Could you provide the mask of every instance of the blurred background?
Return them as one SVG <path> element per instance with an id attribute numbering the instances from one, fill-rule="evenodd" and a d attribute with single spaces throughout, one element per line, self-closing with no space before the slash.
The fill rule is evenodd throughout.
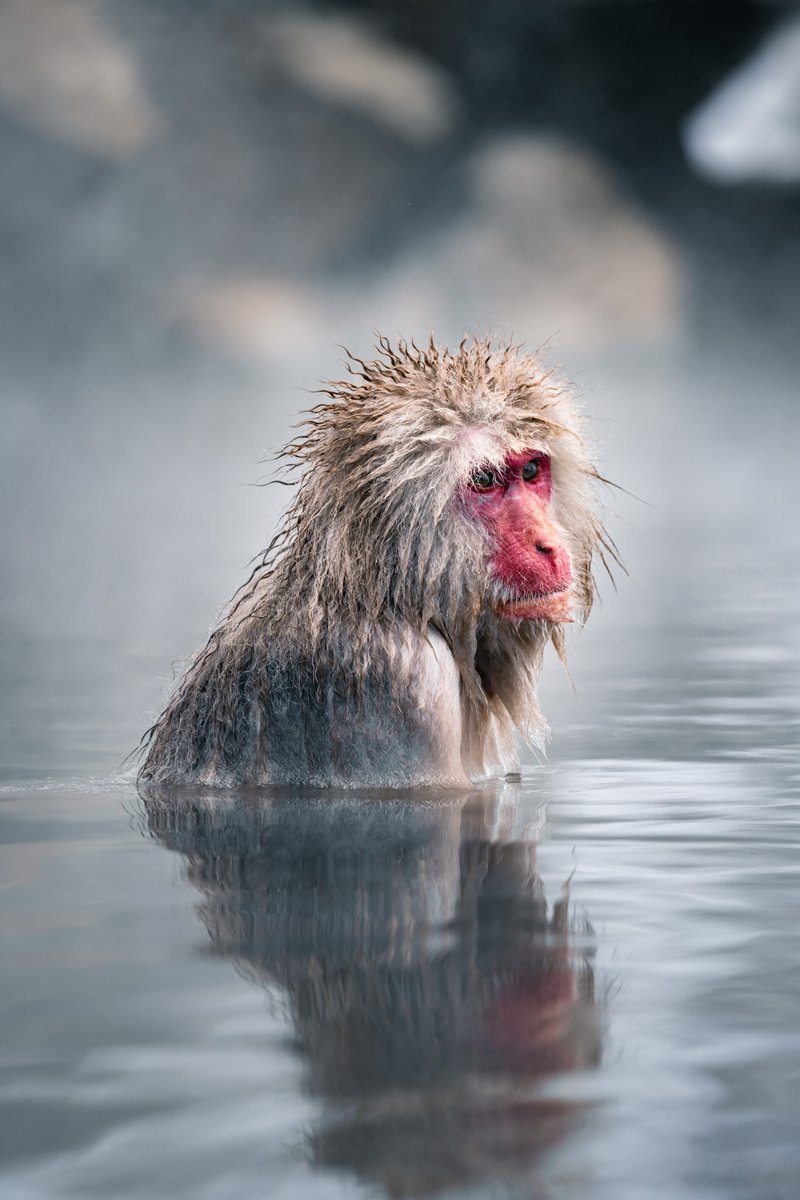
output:
<path id="1" fill-rule="evenodd" d="M 562 368 L 584 399 L 602 470 L 627 491 L 608 493 L 608 523 L 628 566 L 572 658 L 577 681 L 602 676 L 622 647 L 647 679 L 675 666 L 674 622 L 689 609 L 705 630 L 736 593 L 792 588 L 796 553 L 800 242 L 800 12 L 786 3 L 655 0 L 378 0 L 305 4 L 255 0 L 4 0 L 0 9 L 0 324 L 2 640 L 4 773 L 13 777 L 114 769 L 130 749 L 163 695 L 171 663 L 193 650 L 267 538 L 287 497 L 282 488 L 254 488 L 321 380 L 341 374 L 342 346 L 369 356 L 375 332 L 456 342 L 465 331 L 523 340 Z M 577 702 L 560 675 L 547 708 L 554 722 Z"/>

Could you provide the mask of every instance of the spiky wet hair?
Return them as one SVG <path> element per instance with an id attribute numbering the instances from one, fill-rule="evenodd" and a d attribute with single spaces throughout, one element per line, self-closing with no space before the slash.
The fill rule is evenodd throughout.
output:
<path id="1" fill-rule="evenodd" d="M 292 442 L 278 456 L 300 473 L 296 493 L 277 533 L 206 646 L 190 664 L 168 706 L 151 731 L 145 774 L 197 776 L 182 747 L 199 764 L 197 726 L 202 724 L 205 752 L 220 759 L 237 754 L 230 735 L 243 701 L 254 702 L 272 684 L 275 662 L 304 661 L 319 675 L 357 692 L 381 677 L 401 689 L 407 686 L 392 661 L 398 642 L 386 633 L 424 636 L 433 627 L 446 640 L 458 667 L 472 741 L 479 741 L 488 712 L 514 724 L 528 741 L 541 739 L 542 723 L 534 693 L 544 643 L 551 638 L 561 654 L 561 627 L 544 622 L 500 622 L 492 614 L 486 533 L 468 514 L 462 496 L 476 468 L 502 465 L 508 455 L 538 449 L 551 456 L 553 487 L 551 511 L 571 555 L 576 606 L 585 617 L 593 601 L 592 558 L 608 546 L 590 486 L 597 475 L 588 455 L 573 394 L 537 358 L 510 344 L 493 346 L 490 339 L 463 341 L 456 351 L 379 337 L 377 358 L 367 362 L 348 354 L 348 379 L 327 384 Z"/>

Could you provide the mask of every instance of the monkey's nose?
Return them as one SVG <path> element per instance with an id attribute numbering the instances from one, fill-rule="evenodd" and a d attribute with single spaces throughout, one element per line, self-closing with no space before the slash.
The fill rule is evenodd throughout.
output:
<path id="1" fill-rule="evenodd" d="M 539 570 L 542 574 L 542 580 L 549 586 L 568 587 L 572 580 L 572 575 L 569 554 L 556 536 L 551 538 L 540 529 L 534 540 L 534 546 Z"/>

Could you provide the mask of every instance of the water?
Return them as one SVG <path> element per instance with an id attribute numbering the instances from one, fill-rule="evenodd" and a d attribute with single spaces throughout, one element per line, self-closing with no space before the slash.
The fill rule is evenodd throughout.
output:
<path id="1" fill-rule="evenodd" d="M 781 536 L 766 549 L 738 534 L 716 527 L 695 582 L 658 588 L 640 563 L 641 587 L 610 599 L 574 652 L 578 695 L 549 675 L 545 700 L 556 734 L 548 764 L 528 767 L 522 782 L 460 794 L 140 796 L 126 777 L 91 778 L 86 768 L 112 769 L 133 734 L 117 680 L 147 677 L 162 649 L 135 654 L 117 645 L 7 643 L 0 826 L 3 891 L 2 1085 L 3 1199 L 138 1197 L 494 1196 L 633 1200 L 655 1193 L 671 1198 L 790 1200 L 800 1171 L 800 1027 L 798 730 L 798 616 Z M 736 589 L 734 582 L 760 555 L 762 584 Z"/>

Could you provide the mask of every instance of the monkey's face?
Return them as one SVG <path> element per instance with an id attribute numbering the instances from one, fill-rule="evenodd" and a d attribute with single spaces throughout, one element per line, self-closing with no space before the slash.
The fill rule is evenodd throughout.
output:
<path id="1" fill-rule="evenodd" d="M 486 466 L 474 471 L 465 493 L 466 509 L 488 532 L 490 547 L 489 565 L 492 583 L 492 607 L 497 615 L 508 620 L 545 620 L 553 622 L 570 622 L 572 571 L 569 553 L 551 515 L 552 483 L 551 460 L 547 453 L 533 449 L 507 456 L 501 466 Z"/>

